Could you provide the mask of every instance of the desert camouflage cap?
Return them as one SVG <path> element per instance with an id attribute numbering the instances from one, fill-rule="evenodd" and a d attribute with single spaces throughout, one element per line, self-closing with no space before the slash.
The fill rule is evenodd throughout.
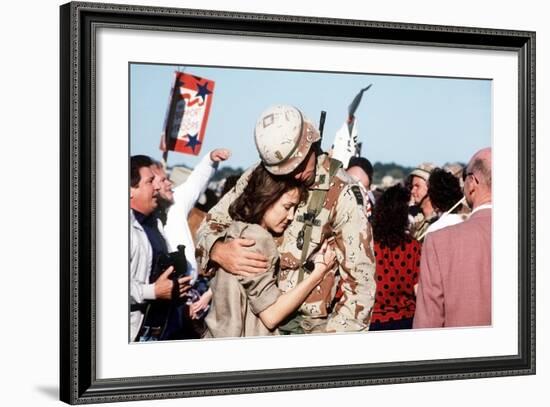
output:
<path id="1" fill-rule="evenodd" d="M 320 134 L 313 124 L 295 107 L 288 105 L 276 105 L 269 108 L 261 114 L 256 124 L 254 134 L 256 146 L 263 164 L 268 171 L 275 175 L 283 175 L 291 173 L 299 166 L 307 155 L 313 143 L 320 140 Z"/>
<path id="2" fill-rule="evenodd" d="M 410 173 L 410 176 L 416 176 L 423 179 L 427 182 L 431 172 L 437 167 L 432 163 L 427 162 L 419 165 Z"/>

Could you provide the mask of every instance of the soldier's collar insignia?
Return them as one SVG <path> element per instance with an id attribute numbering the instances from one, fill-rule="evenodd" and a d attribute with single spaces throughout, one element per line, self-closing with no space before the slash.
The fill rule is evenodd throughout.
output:
<path id="1" fill-rule="evenodd" d="M 309 189 L 316 189 L 329 190 L 329 172 L 326 167 L 328 162 L 330 162 L 327 155 L 323 153 L 317 157 L 316 170 L 316 176 L 314 184 Z"/>
<path id="2" fill-rule="evenodd" d="M 351 186 L 351 191 L 352 191 L 359 206 L 363 206 L 364 204 L 363 196 L 359 186 L 358 185 L 355 185 Z"/>

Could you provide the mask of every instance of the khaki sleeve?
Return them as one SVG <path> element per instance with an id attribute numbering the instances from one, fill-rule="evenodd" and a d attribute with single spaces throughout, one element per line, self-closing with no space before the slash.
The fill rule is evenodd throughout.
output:
<path id="1" fill-rule="evenodd" d="M 227 192 L 209 212 L 202 222 L 197 232 L 196 253 L 197 263 L 202 271 L 205 272 L 209 269 L 210 252 L 214 244 L 220 239 L 225 238 L 227 227 L 231 224 L 232 220 L 228 212 L 230 206 L 240 194 L 244 191 L 251 173 L 256 166 L 253 166 L 242 174 L 234 188 Z"/>
<path id="2" fill-rule="evenodd" d="M 368 329 L 375 297 L 376 286 L 375 277 L 375 262 L 371 227 L 367 220 L 362 204 L 356 197 L 352 189 L 352 185 L 346 185 L 339 196 L 333 218 L 333 229 L 336 240 L 336 253 L 342 282 L 341 286 L 343 294 L 340 300 L 335 306 L 327 321 L 327 332 L 358 331 L 363 331 Z"/>
<path id="3" fill-rule="evenodd" d="M 252 312 L 257 315 L 275 303 L 282 293 L 276 285 L 276 274 L 271 270 L 270 270 L 257 276 L 251 277 L 239 277 L 239 281 L 245 290 L 250 306 Z"/>
<path id="4" fill-rule="evenodd" d="M 236 277 L 226 272 L 222 269 L 219 269 L 216 274 L 211 283 L 211 287 L 213 294 L 211 309 L 208 314 L 205 321 L 209 332 L 212 337 L 239 337 L 243 335 L 243 319 L 241 316 L 243 313 L 243 300 L 239 284 Z"/>
<path id="5" fill-rule="evenodd" d="M 282 293 L 276 284 L 278 267 L 278 261 L 279 257 L 275 243 L 272 236 L 266 231 L 255 225 L 250 225 L 250 227 L 244 229 L 240 237 L 256 240 L 256 244 L 248 249 L 265 255 L 268 259 L 269 268 L 266 272 L 250 277 L 239 277 L 238 279 L 246 293 L 252 312 L 257 315 L 276 302 L 279 297 Z"/>

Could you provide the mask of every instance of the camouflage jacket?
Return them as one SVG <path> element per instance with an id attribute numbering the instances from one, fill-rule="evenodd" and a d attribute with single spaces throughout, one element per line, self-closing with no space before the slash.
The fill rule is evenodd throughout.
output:
<path id="1" fill-rule="evenodd" d="M 417 215 L 415 218 L 415 223 L 411 227 L 411 235 L 417 240 L 421 243 L 423 242 L 425 238 L 426 232 L 429 226 L 435 222 L 438 218 L 437 214 L 434 212 L 427 218 L 422 215 L 422 212 L 420 212 L 421 217 Z"/>
<path id="2" fill-rule="evenodd" d="M 308 250 L 308 257 L 317 250 L 326 238 L 334 237 L 338 268 L 327 274 L 322 282 L 312 292 L 297 312 L 303 317 L 302 326 L 305 332 L 367 331 L 370 321 L 376 286 L 374 278 L 375 264 L 371 229 L 365 214 L 361 192 L 344 170 L 340 169 L 329 183 L 329 174 L 330 160 L 326 154 L 320 154 L 317 159 L 315 183 L 308 190 L 323 189 L 327 191 L 323 207 L 312 230 L 311 239 Z M 210 211 L 198 230 L 197 243 L 197 260 L 204 271 L 209 267 L 209 251 L 217 240 L 225 237 L 225 230 L 232 221 L 228 213 L 229 205 L 243 192 L 253 168 L 249 168 L 241 177 L 234 188 L 223 197 Z M 297 237 L 303 226 L 303 216 L 306 211 L 312 194 L 310 192 L 308 202 L 298 206 L 293 222 L 287 227 L 283 236 L 277 242 L 280 255 L 280 270 L 278 276 L 278 286 L 284 293 L 296 286 L 300 265 L 301 251 L 297 246 Z M 342 292 L 342 296 L 336 302 L 335 297 L 338 286 Z"/>

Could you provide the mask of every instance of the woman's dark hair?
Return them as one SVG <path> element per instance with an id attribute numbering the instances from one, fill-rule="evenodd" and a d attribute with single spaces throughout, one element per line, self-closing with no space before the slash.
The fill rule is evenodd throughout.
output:
<path id="1" fill-rule="evenodd" d="M 229 214 L 233 220 L 242 221 L 248 223 L 253 223 L 260 224 L 264 214 L 283 194 L 293 189 L 298 188 L 300 195 L 300 202 L 307 200 L 307 188 L 301 183 L 292 178 L 288 177 L 275 176 L 269 173 L 262 165 L 258 165 L 251 174 L 247 185 L 242 193 L 229 207 Z"/>
<path id="2" fill-rule="evenodd" d="M 408 216 L 410 196 L 410 191 L 400 183 L 387 189 L 376 202 L 373 209 L 372 223 L 374 240 L 384 246 L 387 246 L 393 250 L 399 245 L 408 241 L 411 239 L 408 233 Z"/>
<path id="3" fill-rule="evenodd" d="M 428 195 L 433 207 L 442 212 L 446 212 L 464 196 L 458 178 L 443 169 L 438 168 L 433 170 L 428 180 Z M 461 208 L 460 204 L 453 212 L 457 212 Z"/>

